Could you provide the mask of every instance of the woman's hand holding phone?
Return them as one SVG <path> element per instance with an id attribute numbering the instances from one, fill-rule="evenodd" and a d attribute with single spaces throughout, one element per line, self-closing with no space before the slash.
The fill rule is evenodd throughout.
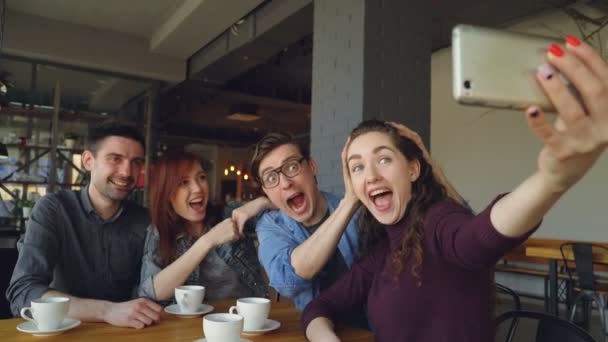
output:
<path id="1" fill-rule="evenodd" d="M 553 123 L 547 120 L 542 109 L 537 106 L 530 106 L 526 112 L 529 124 L 538 137 L 545 143 L 539 158 L 539 168 L 556 186 L 568 188 L 581 178 L 598 158 L 608 145 L 608 65 L 592 47 L 572 36 L 567 36 L 565 45 L 552 44 L 547 48 L 547 64 L 540 66 L 536 78 L 558 113 L 558 117 Z M 580 102 L 556 76 L 557 72 L 563 73 L 571 82 L 580 95 Z"/>

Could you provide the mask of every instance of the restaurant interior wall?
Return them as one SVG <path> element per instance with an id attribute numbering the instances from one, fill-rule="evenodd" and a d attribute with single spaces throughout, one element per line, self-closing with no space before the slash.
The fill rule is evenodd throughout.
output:
<path id="1" fill-rule="evenodd" d="M 252 156 L 253 150 L 252 148 L 240 148 L 236 147 L 220 146 L 218 150 L 218 157 L 217 170 L 218 172 L 217 185 L 219 200 L 223 201 L 221 185 L 222 180 L 237 180 L 237 194 L 233 194 L 237 196 L 241 195 L 241 199 L 247 200 L 251 199 L 256 192 L 256 189 L 249 169 L 250 161 Z M 227 177 L 224 173 L 225 169 L 230 167 L 232 165 L 236 167 L 234 171 L 229 170 Z M 249 175 L 247 180 L 244 179 L 245 174 Z M 238 170 L 242 171 L 240 175 L 236 174 Z M 240 181 L 240 189 L 238 185 Z"/>

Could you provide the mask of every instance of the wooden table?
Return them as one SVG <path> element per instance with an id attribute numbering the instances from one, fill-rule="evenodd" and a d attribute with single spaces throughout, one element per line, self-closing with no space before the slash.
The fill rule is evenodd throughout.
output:
<path id="1" fill-rule="evenodd" d="M 558 300 L 557 269 L 557 264 L 558 260 L 562 260 L 562 255 L 559 247 L 537 246 L 529 246 L 525 248 L 526 256 L 545 258 L 549 260 L 549 289 L 548 304 L 547 308 L 549 313 L 558 316 L 559 314 Z M 593 249 L 593 260 L 599 263 L 608 263 L 608 254 L 603 253 L 598 249 Z M 566 257 L 570 260 L 574 260 L 574 253 L 570 250 L 565 250 Z"/>
<path id="2" fill-rule="evenodd" d="M 549 259 L 562 260 L 562 255 L 559 247 L 537 247 L 531 246 L 526 248 L 526 255 L 531 256 L 540 257 Z M 603 263 L 608 264 L 608 255 L 601 249 L 593 248 L 593 258 L 594 262 Z M 564 251 L 566 256 L 569 260 L 574 260 L 574 255 L 571 249 L 567 249 Z"/>
<path id="3" fill-rule="evenodd" d="M 42 342 L 63 341 L 93 341 L 114 342 L 127 341 L 131 342 L 144 341 L 179 341 L 190 342 L 203 338 L 202 323 L 202 318 L 178 318 L 172 315 L 164 314 L 162 321 L 157 325 L 140 330 L 125 328 L 114 327 L 108 324 L 100 323 L 83 323 L 78 327 L 55 336 L 39 337 L 17 331 L 16 326 L 25 321 L 20 318 L 0 320 L 0 341 L 38 341 Z M 300 313 L 289 303 L 273 302 L 269 318 L 282 322 L 278 330 L 263 335 L 253 336 L 242 336 L 242 338 L 253 342 L 272 341 L 292 342 L 299 341 L 306 341 L 300 324 Z M 343 341 L 374 341 L 374 336 L 370 331 L 352 328 L 345 328 L 337 332 Z M 208 303 L 215 307 L 214 312 L 226 312 L 231 305 L 235 305 L 234 299 Z"/>

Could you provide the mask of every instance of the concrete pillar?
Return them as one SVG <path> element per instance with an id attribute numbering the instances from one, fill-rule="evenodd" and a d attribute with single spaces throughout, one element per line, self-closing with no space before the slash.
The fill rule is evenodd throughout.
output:
<path id="1" fill-rule="evenodd" d="M 430 92 L 431 6 L 429 1 L 418 0 L 315 0 L 314 5 L 314 34 L 311 133 L 311 152 L 319 166 L 318 180 L 321 189 L 338 193 L 344 192 L 341 170 L 340 153 L 349 132 L 362 120 L 376 118 L 404 123 L 419 133 L 429 148 L 430 134 Z"/>

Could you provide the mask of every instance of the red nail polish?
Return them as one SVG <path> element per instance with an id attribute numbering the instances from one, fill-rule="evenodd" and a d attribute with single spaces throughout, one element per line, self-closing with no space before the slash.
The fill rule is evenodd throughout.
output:
<path id="1" fill-rule="evenodd" d="M 581 43 L 577 38 L 571 35 L 567 35 L 566 38 L 566 42 L 570 45 L 575 46 L 575 47 L 580 45 Z"/>
<path id="2" fill-rule="evenodd" d="M 551 54 L 557 57 L 562 57 L 564 54 L 563 50 L 556 44 L 551 44 L 548 50 Z"/>

